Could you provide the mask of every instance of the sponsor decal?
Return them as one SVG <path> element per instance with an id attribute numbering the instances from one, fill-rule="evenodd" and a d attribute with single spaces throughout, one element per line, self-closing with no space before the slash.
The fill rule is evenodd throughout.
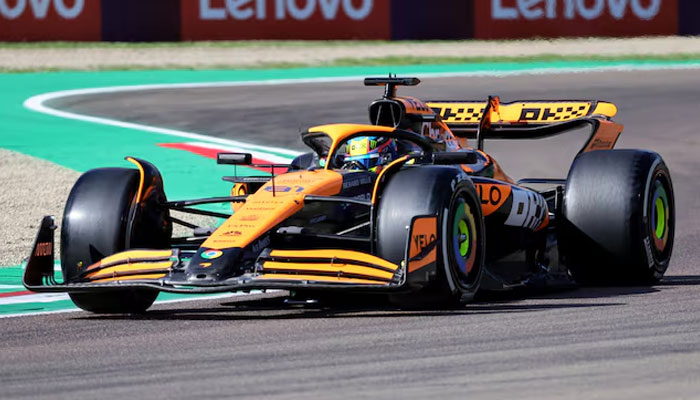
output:
<path id="1" fill-rule="evenodd" d="M 353 199 L 364 200 L 371 200 L 371 193 L 367 192 L 368 193 L 359 194 L 352 197 Z"/>
<path id="2" fill-rule="evenodd" d="M 613 140 L 608 140 L 597 138 L 595 138 L 592 142 L 590 146 L 589 150 L 601 150 L 612 149 L 615 143 Z"/>
<path id="3" fill-rule="evenodd" d="M 676 34 L 678 26 L 678 0 L 485 0 L 475 2 L 475 38 L 504 38 L 574 36 L 615 36 Z"/>
<path id="4" fill-rule="evenodd" d="M 348 189 L 372 183 L 371 177 L 368 175 L 351 173 L 353 174 L 344 175 L 343 189 Z"/>
<path id="5" fill-rule="evenodd" d="M 304 187 L 296 185 L 293 186 L 293 187 L 281 185 L 269 185 L 264 188 L 265 191 L 268 192 L 285 193 L 290 192 L 299 193 L 303 191 Z"/>
<path id="6" fill-rule="evenodd" d="M 101 40 L 101 23 L 100 2 L 92 0 L 0 0 L 0 40 L 13 40 L 17 41 L 30 40 Z"/>
<path id="7" fill-rule="evenodd" d="M 478 123 L 483 115 L 485 108 L 483 107 L 465 105 L 462 107 L 443 107 L 437 106 L 433 107 L 434 112 L 441 116 L 446 123 L 454 123 L 458 122 L 465 123 Z"/>
<path id="8" fill-rule="evenodd" d="M 238 217 L 238 220 L 243 221 L 255 221 L 259 219 L 261 217 L 258 215 L 253 215 L 247 214 L 249 215 L 240 215 L 242 216 Z"/>
<path id="9" fill-rule="evenodd" d="M 411 230 L 411 239 L 409 245 L 409 253 L 408 272 L 412 272 L 421 268 L 435 261 L 436 259 L 437 221 L 437 217 L 419 217 L 414 220 Z"/>
<path id="10" fill-rule="evenodd" d="M 85 5 L 85 0 L 74 0 L 74 1 L 58 0 L 0 0 L 0 14 L 3 18 L 11 20 L 16 19 L 26 13 L 30 13 L 35 19 L 45 19 L 51 8 L 60 18 L 67 19 L 74 19 L 80 15 L 84 9 Z"/>
<path id="11" fill-rule="evenodd" d="M 553 108 L 548 107 L 532 108 L 522 108 L 518 121 L 550 122 L 563 121 L 579 118 L 586 115 L 590 107 L 587 103 L 586 105 L 572 105 Z"/>
<path id="12" fill-rule="evenodd" d="M 512 188 L 510 185 L 504 184 L 486 184 L 478 183 L 475 185 L 482 207 L 482 211 L 485 217 L 492 214 L 498 210 L 504 204 L 511 194 Z"/>
<path id="13" fill-rule="evenodd" d="M 270 211 L 275 210 L 275 207 L 246 207 L 245 210 L 248 211 L 253 211 L 266 212 Z M 241 217 L 238 218 L 241 219 Z"/>
<path id="14" fill-rule="evenodd" d="M 413 235 L 412 239 L 414 243 L 414 248 L 419 250 L 419 252 L 425 249 L 430 245 L 434 243 L 436 239 L 436 234 L 433 232 L 429 234 L 423 233 L 418 233 Z"/>
<path id="15" fill-rule="evenodd" d="M 389 1 L 375 0 L 194 0 L 182 0 L 182 40 L 216 39 L 390 39 Z"/>
<path id="16" fill-rule="evenodd" d="M 201 253 L 201 257 L 205 259 L 215 259 L 220 257 L 223 253 L 221 250 L 211 249 L 205 251 Z"/>
<path id="17" fill-rule="evenodd" d="M 38 257 L 49 256 L 52 254 L 53 250 L 53 243 L 51 242 L 43 242 L 37 244 L 34 254 L 34 256 Z"/>
<path id="18" fill-rule="evenodd" d="M 534 230 L 542 224 L 548 212 L 547 206 L 543 196 L 535 192 L 514 187 L 512 189 L 513 198 L 512 205 L 509 216 L 504 223 L 505 225 L 523 227 Z"/>
<path id="19" fill-rule="evenodd" d="M 222 236 L 237 237 L 242 235 L 242 232 L 240 231 L 227 231 L 222 234 Z"/>
<path id="20" fill-rule="evenodd" d="M 264 20 L 269 16 L 279 20 L 291 19 L 300 20 L 307 20 L 314 14 L 318 12 L 327 20 L 335 20 L 339 14 L 344 14 L 351 19 L 356 20 L 366 19 L 372 11 L 374 0 L 361 0 L 357 1 L 343 0 L 307 0 L 303 1 L 291 0 L 278 0 L 271 2 L 264 0 L 227 0 L 223 2 L 212 0 L 199 0 L 199 15 L 202 20 L 222 20 L 226 19 L 243 20 L 253 19 Z"/>
<path id="21" fill-rule="evenodd" d="M 207 268 L 211 266 L 212 264 L 213 263 L 203 262 L 205 263 L 201 263 L 198 265 L 202 268 Z"/>
<path id="22" fill-rule="evenodd" d="M 407 113 L 430 113 L 431 111 L 427 104 L 420 100 L 415 98 L 408 97 L 404 97 L 398 100 L 405 105 Z"/>
<path id="23" fill-rule="evenodd" d="M 646 256 L 647 256 L 648 266 L 650 269 L 654 267 L 654 262 L 653 251 L 652 251 L 650 238 L 648 236 L 643 239 Z"/>

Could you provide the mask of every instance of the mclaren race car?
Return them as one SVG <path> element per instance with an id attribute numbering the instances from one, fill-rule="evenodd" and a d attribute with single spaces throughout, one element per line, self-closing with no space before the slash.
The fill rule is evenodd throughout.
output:
<path id="1" fill-rule="evenodd" d="M 484 101 L 426 101 L 396 95 L 397 87 L 418 85 L 418 78 L 366 78 L 365 86 L 384 86 L 384 96 L 369 105 L 370 125 L 336 124 L 313 127 L 300 136 L 312 151 L 298 156 L 288 165 L 258 165 L 245 153 L 218 153 L 218 163 L 270 169 L 259 176 L 224 176 L 232 185 L 231 196 L 175 201 L 167 200 L 159 171 L 147 161 L 126 157 L 136 168 L 103 168 L 86 171 L 75 184 L 66 203 L 61 232 L 62 283 L 54 278 L 54 218 L 44 217 L 26 268 L 23 285 L 35 292 L 67 292 L 79 308 L 98 313 L 142 312 L 151 306 L 159 292 L 206 293 L 274 289 L 285 289 L 297 294 L 339 297 L 351 292 L 384 297 L 401 306 L 453 306 L 471 300 L 477 291 L 574 282 L 581 284 L 652 284 L 660 279 L 668 267 L 674 240 L 674 198 L 670 173 L 659 154 L 644 150 L 612 150 L 623 128 L 611 120 L 617 110 L 613 104 L 601 101 L 523 101 L 503 104 L 496 96 Z M 566 179 L 523 179 L 515 183 L 483 148 L 484 139 L 524 139 L 543 138 L 580 128 L 590 128 L 590 134 L 572 164 Z M 170 215 L 173 210 L 223 218 L 217 228 L 199 227 Z M 172 237 L 173 223 L 192 228 L 192 236 Z M 216 212 L 202 205 L 231 202 L 232 212 Z"/>

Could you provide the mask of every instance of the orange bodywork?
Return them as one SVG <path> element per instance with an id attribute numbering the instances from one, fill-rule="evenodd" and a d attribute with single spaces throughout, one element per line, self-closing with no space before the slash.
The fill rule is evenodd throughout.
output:
<path id="1" fill-rule="evenodd" d="M 104 258 L 98 262 L 87 267 L 85 277 L 92 282 L 106 282 L 124 280 L 153 279 L 163 278 L 179 260 L 177 250 L 128 250 Z"/>
<path id="2" fill-rule="evenodd" d="M 161 273 L 159 274 L 148 274 L 138 275 L 122 276 L 118 276 L 101 279 L 93 280 L 92 283 L 101 283 L 121 281 L 142 280 L 154 280 L 163 278 L 168 275 L 165 273 Z"/>
<path id="3" fill-rule="evenodd" d="M 262 263 L 261 275 L 258 279 L 308 280 L 329 281 L 352 283 L 360 283 L 387 284 L 392 281 L 399 266 L 379 257 L 354 250 L 329 249 L 327 250 L 272 250 Z"/>
<path id="4" fill-rule="evenodd" d="M 411 273 L 436 261 L 437 257 L 437 248 L 436 244 L 437 236 L 437 216 L 416 218 L 413 222 L 409 247 L 408 273 Z M 430 247 L 432 247 L 427 254 L 421 254 Z"/>
<path id="5" fill-rule="evenodd" d="M 149 263 L 145 262 L 141 262 L 125 264 L 120 264 L 91 273 L 86 276 L 87 278 L 95 280 L 108 277 L 116 277 L 127 273 L 139 271 L 144 272 L 157 272 L 168 271 L 173 266 L 173 262 L 167 261 L 162 262 L 153 262 Z"/>
<path id="6" fill-rule="evenodd" d="M 311 281 L 320 282 L 339 283 L 362 284 L 367 284 L 372 285 L 383 284 L 388 285 L 388 282 L 366 279 L 352 278 L 340 276 L 305 275 L 289 274 L 283 274 L 275 273 L 273 274 L 267 274 L 256 277 L 254 280 L 258 281 L 267 280 L 277 280 L 300 281 Z"/>
<path id="7" fill-rule="evenodd" d="M 284 174 L 274 178 L 274 190 L 272 180 L 268 182 L 255 193 L 250 195 L 243 206 L 228 219 L 204 242 L 202 246 L 213 249 L 222 249 L 240 247 L 244 247 L 272 228 L 303 208 L 304 204 L 304 198 L 307 194 L 330 196 L 338 194 L 342 187 L 342 177 L 339 173 L 329 170 L 312 170 Z"/>
<path id="8" fill-rule="evenodd" d="M 408 161 L 409 157 L 407 156 L 403 156 L 388 164 L 385 168 L 383 168 L 376 180 L 371 199 L 372 203 L 376 203 L 379 188 L 383 178 L 391 171 L 401 168 L 402 165 Z"/>
<path id="9" fill-rule="evenodd" d="M 599 125 L 598 129 L 590 139 L 583 150 L 585 152 L 596 150 L 608 150 L 613 149 L 618 139 L 624 128 L 623 125 L 607 120 L 603 120 L 599 120 Z"/>
<path id="10" fill-rule="evenodd" d="M 381 271 L 367 267 L 341 263 L 335 264 L 323 264 L 317 263 L 313 264 L 293 263 L 287 263 L 273 262 L 269 261 L 264 263 L 263 270 L 263 274 L 267 270 L 272 270 L 278 273 L 286 271 L 306 271 L 307 273 L 316 272 L 326 272 L 338 275 L 348 274 L 361 275 L 384 281 L 390 281 L 394 274 L 389 272 Z"/>
<path id="11" fill-rule="evenodd" d="M 98 262 L 87 267 L 86 272 L 98 270 L 115 265 L 130 264 L 136 262 L 154 262 L 166 260 L 177 257 L 176 256 L 177 251 L 167 249 L 169 250 L 127 250 L 104 258 Z"/>
<path id="12" fill-rule="evenodd" d="M 126 157 L 126 160 L 130 162 L 135 165 L 139 171 L 139 186 L 137 192 L 135 202 L 136 200 L 136 203 L 140 202 L 142 195 L 143 189 L 145 182 L 145 173 L 142 165 L 136 160 L 132 157 Z"/>
<path id="13" fill-rule="evenodd" d="M 277 257 L 324 259 L 334 260 L 335 259 L 354 260 L 382 267 L 388 270 L 395 271 L 398 267 L 394 264 L 381 258 L 357 251 L 334 249 L 322 249 L 320 250 L 273 250 L 270 255 L 272 257 Z"/>
<path id="14" fill-rule="evenodd" d="M 236 183 L 231 190 L 231 196 L 243 196 L 248 194 L 248 187 L 247 183 Z M 233 211 L 237 211 L 242 208 L 244 203 L 240 202 L 231 202 L 231 206 Z"/>
<path id="15" fill-rule="evenodd" d="M 511 185 L 507 184 L 495 184 L 476 183 L 475 186 L 481 202 L 482 212 L 485 217 L 490 215 L 500 209 L 509 197 L 512 190 Z"/>

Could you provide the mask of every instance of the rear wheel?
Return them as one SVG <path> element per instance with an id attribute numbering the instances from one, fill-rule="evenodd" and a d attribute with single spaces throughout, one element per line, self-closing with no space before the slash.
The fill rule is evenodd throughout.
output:
<path id="1" fill-rule="evenodd" d="M 61 266 L 65 282 L 71 283 L 80 281 L 80 274 L 89 266 L 107 256 L 125 250 L 126 232 L 129 215 L 139 184 L 139 174 L 137 170 L 122 168 L 103 168 L 88 171 L 79 178 L 70 193 L 64 213 L 61 235 Z M 77 306 L 84 310 L 99 313 L 137 313 L 145 311 L 156 299 L 158 291 L 123 289 L 96 293 L 70 293 L 70 297 Z"/>
<path id="2" fill-rule="evenodd" d="M 479 201 L 473 185 L 468 176 L 454 167 L 436 166 L 407 167 L 391 177 L 382 192 L 377 215 L 377 251 L 379 256 L 398 264 L 404 261 L 408 236 L 408 230 L 414 216 L 437 216 L 437 252 L 435 277 L 414 288 L 411 293 L 392 295 L 389 300 L 403 308 L 413 308 L 454 307 L 472 299 L 478 289 L 484 261 L 484 225 Z"/>
<path id="3" fill-rule="evenodd" d="M 668 267 L 673 246 L 675 223 L 675 211 L 673 189 L 670 174 L 662 158 L 655 152 L 632 150 L 609 150 L 584 153 L 576 158 L 569 173 L 564 199 L 561 245 L 565 261 L 572 275 L 578 282 L 586 284 L 649 284 L 657 282 L 663 275 Z"/>

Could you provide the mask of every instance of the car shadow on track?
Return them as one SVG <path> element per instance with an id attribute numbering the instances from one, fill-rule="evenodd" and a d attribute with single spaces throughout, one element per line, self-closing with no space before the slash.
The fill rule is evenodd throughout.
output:
<path id="1" fill-rule="evenodd" d="M 660 287 L 669 286 L 700 286 L 700 276 L 690 275 L 678 275 L 674 276 L 665 276 L 662 280 L 657 286 L 662 286 Z"/>
<path id="2" fill-rule="evenodd" d="M 216 307 L 196 308 L 185 308 L 161 310 L 155 309 L 142 314 L 120 315 L 93 315 L 76 317 L 76 319 L 121 320 L 269 320 L 335 318 L 387 318 L 439 316 L 467 316 L 512 313 L 541 312 L 550 310 L 563 309 L 619 306 L 625 303 L 568 303 L 546 304 L 520 304 L 500 302 L 480 303 L 471 303 L 462 308 L 454 309 L 402 310 L 385 304 L 350 305 L 338 305 L 328 306 L 319 303 L 313 304 L 290 303 L 284 298 L 274 298 L 228 302 Z"/>
<path id="3" fill-rule="evenodd" d="M 183 302 L 176 308 L 160 309 L 156 308 L 142 314 L 98 315 L 76 316 L 76 319 L 121 320 L 245 320 L 271 320 L 333 318 L 387 318 L 441 316 L 466 316 L 511 313 L 543 312 L 551 310 L 621 306 L 627 305 L 625 301 L 607 302 L 579 302 L 580 300 L 613 299 L 620 300 L 628 296 L 636 296 L 656 293 L 676 287 L 700 285 L 700 276 L 680 275 L 664 277 L 662 281 L 654 286 L 632 286 L 586 287 L 563 290 L 517 290 L 505 292 L 489 292 L 478 297 L 476 302 L 471 303 L 460 309 L 437 309 L 403 310 L 383 302 L 366 302 L 359 304 L 351 300 L 331 305 L 327 304 L 291 300 L 285 296 L 247 299 L 241 298 L 224 302 L 214 307 L 188 307 Z M 564 302 L 542 303 L 551 300 Z"/>
<path id="4" fill-rule="evenodd" d="M 666 276 L 658 283 L 652 286 L 604 286 L 582 287 L 576 288 L 572 290 L 559 290 L 540 292 L 531 291 L 512 294 L 520 298 L 541 299 L 585 299 L 608 298 L 624 296 L 631 296 L 655 293 L 676 287 L 689 286 L 700 286 L 700 276 L 688 275 L 678 275 L 674 276 Z"/>

